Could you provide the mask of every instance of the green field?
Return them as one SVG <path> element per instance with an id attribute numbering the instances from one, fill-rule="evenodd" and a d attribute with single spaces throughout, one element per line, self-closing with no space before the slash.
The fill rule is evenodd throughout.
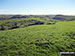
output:
<path id="1" fill-rule="evenodd" d="M 75 50 L 75 21 L 61 21 L 57 22 L 57 23 L 53 25 L 54 24 L 49 25 L 45 24 L 41 25 L 35 25 L 21 28 L 9 30 L 0 31 L 0 56 L 61 56 L 57 53 L 63 51 L 63 52 L 67 51 L 65 52 L 69 51 L 70 53 L 70 51 L 74 52 Z"/>

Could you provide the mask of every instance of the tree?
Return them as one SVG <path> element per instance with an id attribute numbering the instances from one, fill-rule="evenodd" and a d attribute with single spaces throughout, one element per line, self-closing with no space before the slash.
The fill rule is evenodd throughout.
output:
<path id="1" fill-rule="evenodd" d="M 3 25 L 1 25 L 1 30 L 5 30 L 5 26 Z"/>

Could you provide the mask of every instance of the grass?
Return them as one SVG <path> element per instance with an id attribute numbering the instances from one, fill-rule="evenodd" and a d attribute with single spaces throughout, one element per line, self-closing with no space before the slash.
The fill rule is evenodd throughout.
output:
<path id="1" fill-rule="evenodd" d="M 29 26 L 30 24 L 33 24 L 36 25 L 37 22 L 39 24 L 39 23 L 41 24 L 42 22 L 43 24 L 47 24 L 47 23 L 54 23 L 55 21 L 51 20 L 51 19 L 48 19 L 47 18 L 45 19 L 45 18 L 41 19 L 40 18 L 20 18 L 20 19 L 16 18 L 15 19 L 0 20 L 0 30 L 8 30 L 13 28 L 20 28 L 22 26 L 22 27 L 26 27 Z M 51 22 L 51 21 L 53 21 L 53 22 Z M 48 20 L 51 20 L 51 21 Z"/>
<path id="2" fill-rule="evenodd" d="M 0 56 L 18 56 L 16 55 L 21 56 L 19 55 L 24 56 L 22 55 L 27 56 L 60 56 L 58 53 L 58 52 L 63 51 L 75 51 L 75 21 L 66 21 L 64 22 L 58 22 L 54 25 L 39 25 L 31 26 L 23 28 L 16 29 L 10 30 L 0 31 Z"/>
<path id="3" fill-rule="evenodd" d="M 55 15 L 57 16 L 53 17 L 54 19 L 62 21 L 71 21 L 75 20 L 75 16 L 71 16 L 59 15 Z"/>

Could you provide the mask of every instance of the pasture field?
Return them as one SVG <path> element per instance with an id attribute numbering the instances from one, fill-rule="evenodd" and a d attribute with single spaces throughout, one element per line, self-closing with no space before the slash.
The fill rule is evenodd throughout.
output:
<path id="1" fill-rule="evenodd" d="M 53 25 L 54 24 L 49 25 L 45 24 L 41 25 L 35 25 L 22 28 L 15 29 L 9 30 L 0 31 L 0 56 L 61 56 L 57 53 L 60 52 L 67 52 L 67 51 L 71 52 L 69 51 L 74 52 L 75 50 L 75 21 L 60 21 Z"/>

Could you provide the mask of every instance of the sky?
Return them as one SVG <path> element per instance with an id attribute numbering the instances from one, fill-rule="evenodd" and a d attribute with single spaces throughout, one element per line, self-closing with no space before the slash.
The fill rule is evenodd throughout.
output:
<path id="1" fill-rule="evenodd" d="M 48 15 L 46 14 L 53 15 L 59 14 L 68 15 L 75 15 L 75 0 L 0 0 L 0 14 L 18 14 L 31 15 Z"/>

